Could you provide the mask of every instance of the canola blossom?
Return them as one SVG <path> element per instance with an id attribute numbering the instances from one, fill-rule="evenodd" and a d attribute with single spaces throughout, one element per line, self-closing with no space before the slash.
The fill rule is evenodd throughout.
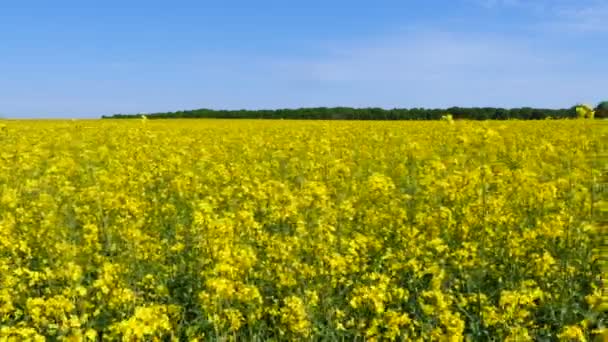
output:
<path id="1" fill-rule="evenodd" d="M 583 120 L 522 122 L 350 122 L 312 121 L 142 120 L 3 121 L 0 130 L 0 341 L 72 341 L 409 340 L 432 341 L 492 340 L 549 340 L 584 341 L 605 334 L 606 306 L 602 292 L 598 228 L 593 222 L 599 200 L 597 180 L 607 166 L 589 157 L 606 151 L 606 127 Z"/>

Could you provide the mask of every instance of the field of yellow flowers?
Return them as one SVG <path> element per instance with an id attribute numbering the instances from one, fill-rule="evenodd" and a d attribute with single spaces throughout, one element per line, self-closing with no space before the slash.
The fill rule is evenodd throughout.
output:
<path id="1" fill-rule="evenodd" d="M 91 341 L 316 340 L 564 340 L 584 341 L 600 333 L 607 321 L 602 303 L 597 228 L 592 223 L 598 198 L 596 183 L 604 165 L 589 157 L 606 151 L 606 131 L 586 120 L 522 122 L 359 122 L 184 120 L 74 121 L 0 121 L 0 341 L 47 340 Z"/>

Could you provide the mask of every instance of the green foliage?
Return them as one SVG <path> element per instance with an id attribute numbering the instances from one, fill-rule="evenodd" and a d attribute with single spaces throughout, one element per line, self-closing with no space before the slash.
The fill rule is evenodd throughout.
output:
<path id="1" fill-rule="evenodd" d="M 595 110 L 595 117 L 598 118 L 608 118 L 608 101 L 604 101 L 599 104 L 598 105 Z"/>
<path id="2" fill-rule="evenodd" d="M 591 106 L 585 104 L 581 104 L 576 107 L 576 109 L 577 117 L 583 119 L 593 119 L 595 114 L 593 108 L 592 110 Z"/>
<path id="3" fill-rule="evenodd" d="M 453 123 L 453 118 L 452 114 L 448 113 L 445 114 L 447 115 L 442 116 L 441 119 L 443 121 L 450 122 L 448 123 Z"/>
<path id="4" fill-rule="evenodd" d="M 528 120 L 540 120 L 549 117 L 556 119 L 577 118 L 576 107 L 572 107 L 568 109 L 542 109 L 526 107 L 509 109 L 489 107 L 477 107 L 469 108 L 453 107 L 446 109 L 413 108 L 409 109 L 400 108 L 388 109 L 377 108 L 323 107 L 316 108 L 283 109 L 269 110 L 223 110 L 201 109 L 149 114 L 148 119 L 175 118 L 220 118 L 243 119 L 290 119 L 323 120 L 440 120 L 448 111 L 454 119 L 485 120 L 507 120 L 511 119 Z M 140 114 L 116 114 L 102 117 L 115 119 L 130 118 L 141 118 Z"/>

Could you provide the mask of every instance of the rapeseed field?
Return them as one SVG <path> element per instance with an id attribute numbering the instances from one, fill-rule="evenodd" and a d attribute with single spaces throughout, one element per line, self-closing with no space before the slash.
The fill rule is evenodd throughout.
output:
<path id="1" fill-rule="evenodd" d="M 585 341 L 601 336 L 607 323 L 602 291 L 598 228 L 593 222 L 602 199 L 597 182 L 606 165 L 592 158 L 606 151 L 606 131 L 590 120 L 475 122 L 370 122 L 215 120 L 82 120 L 74 121 L 0 121 L 0 341 L 191 341 L 392 340 L 451 341 L 474 340 L 546 340 Z"/>

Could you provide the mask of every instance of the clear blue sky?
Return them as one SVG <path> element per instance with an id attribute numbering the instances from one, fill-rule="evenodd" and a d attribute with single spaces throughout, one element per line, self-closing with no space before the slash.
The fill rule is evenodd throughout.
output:
<path id="1" fill-rule="evenodd" d="M 0 117 L 97 117 L 103 114 L 151 112 L 200 108 L 272 108 L 321 106 L 396 107 L 500 106 L 568 107 L 579 102 L 595 103 L 608 99 L 608 0 L 288 0 L 265 1 L 221 0 L 119 0 L 92 1 L 72 0 L 1 0 L 0 5 Z"/>

